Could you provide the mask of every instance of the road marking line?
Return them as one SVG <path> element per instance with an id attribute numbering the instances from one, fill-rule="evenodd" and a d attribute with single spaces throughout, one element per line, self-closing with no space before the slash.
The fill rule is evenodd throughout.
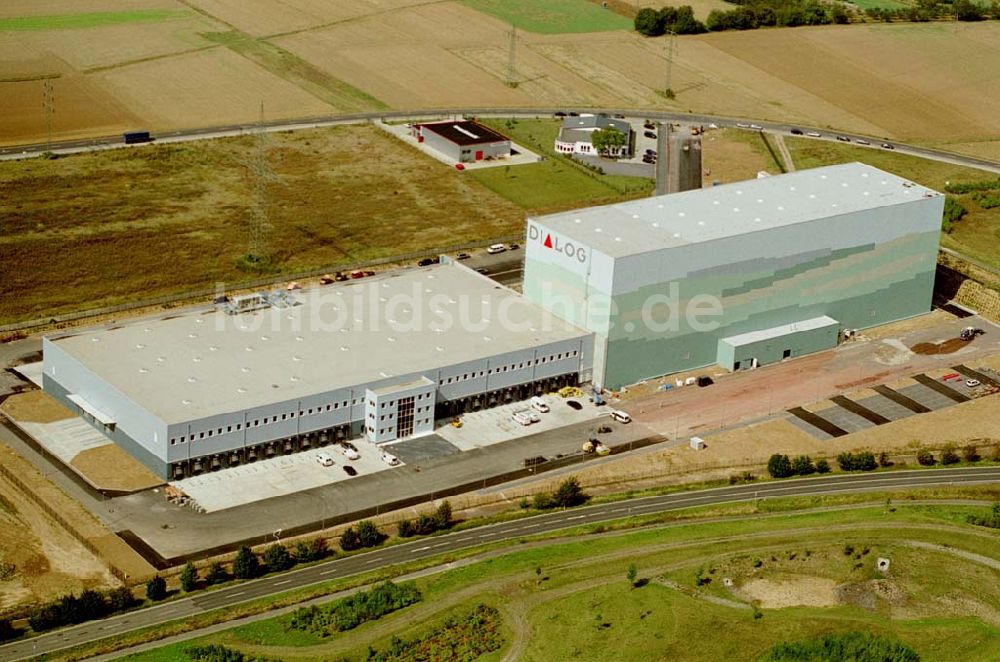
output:
<path id="1" fill-rule="evenodd" d="M 444 546 L 450 544 L 447 542 L 442 542 L 432 546 L 432 548 L 436 548 Z"/>
<path id="2" fill-rule="evenodd" d="M 275 582 L 274 586 L 278 586 L 286 584 L 291 583 L 292 580 L 288 579 L 290 580 L 286 580 L 279 582 Z"/>
<path id="3" fill-rule="evenodd" d="M 567 521 L 573 520 L 577 520 L 582 519 L 586 517 L 586 515 L 578 515 L 580 516 L 576 516 L 567 518 Z"/>
<path id="4" fill-rule="evenodd" d="M 411 553 L 413 553 L 425 551 L 430 549 L 430 546 L 424 546 L 426 547 L 417 548 L 411 551 Z"/>
<path id="5" fill-rule="evenodd" d="M 318 574 L 323 575 L 327 575 L 332 573 L 335 572 L 335 569 L 329 569 Z"/>
<path id="6" fill-rule="evenodd" d="M 236 597 L 244 594 L 245 592 L 246 591 L 242 591 L 238 592 L 229 594 L 225 597 Z"/>
<path id="7" fill-rule="evenodd" d="M 365 561 L 365 564 L 368 565 L 375 563 L 376 563 L 380 560 L 376 558 L 372 558 Z"/>
<path id="8" fill-rule="evenodd" d="M 528 529 L 533 528 L 540 526 L 540 524 L 536 523 L 534 524 L 526 525 L 520 528 L 524 529 Z"/>

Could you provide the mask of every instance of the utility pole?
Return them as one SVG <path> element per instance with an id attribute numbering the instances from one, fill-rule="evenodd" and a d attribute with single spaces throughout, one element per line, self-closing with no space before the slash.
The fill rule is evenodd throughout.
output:
<path id="1" fill-rule="evenodd" d="M 665 89 L 664 94 L 667 99 L 672 99 L 676 96 L 672 87 L 672 67 L 674 58 L 676 34 L 672 29 L 667 33 L 668 39 L 667 43 L 666 74 Z"/>
<path id="2" fill-rule="evenodd" d="M 517 34 L 516 25 L 512 23 L 511 28 L 508 34 L 509 38 L 508 65 L 507 64 L 506 85 L 515 89 L 518 85 L 516 67 L 516 58 Z"/>
<path id="3" fill-rule="evenodd" d="M 246 261 L 252 265 L 262 265 L 268 260 L 268 238 L 272 225 L 270 221 L 268 187 L 271 182 L 280 181 L 269 165 L 267 158 L 267 137 L 264 126 L 264 107 L 261 101 L 259 122 L 256 137 L 256 148 L 253 157 L 243 164 L 248 168 L 252 179 L 253 197 L 251 206 L 248 231 L 249 243 Z"/>
<path id="4" fill-rule="evenodd" d="M 54 97 L 51 79 L 46 78 L 43 82 L 43 98 L 42 103 L 46 134 L 46 149 L 51 152 L 52 146 L 52 131 L 54 110 Z"/>

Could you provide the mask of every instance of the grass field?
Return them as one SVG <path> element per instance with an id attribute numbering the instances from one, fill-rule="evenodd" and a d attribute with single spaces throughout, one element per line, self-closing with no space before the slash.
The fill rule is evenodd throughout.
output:
<path id="1" fill-rule="evenodd" d="M 237 264 L 248 248 L 246 227 L 252 188 L 246 164 L 254 152 L 254 138 L 246 137 L 85 154 L 58 159 L 0 163 L 0 275 L 0 323 L 119 303 L 256 278 L 260 275 L 241 271 Z M 269 135 L 268 160 L 278 178 L 270 187 L 272 273 L 321 269 L 522 232 L 524 212 L 551 211 L 627 198 L 649 191 L 650 180 L 596 175 L 580 167 L 553 159 L 534 165 L 459 174 L 368 125 Z M 551 150 L 553 123 L 519 124 L 514 133 L 535 131 Z"/>
<path id="2" fill-rule="evenodd" d="M 482 602 L 499 608 L 503 618 L 504 649 L 479 659 L 569 660 L 614 658 L 623 660 L 680 659 L 699 661 L 755 659 L 778 641 L 853 630 L 880 632 L 910 645 L 926 660 L 988 660 L 1000 644 L 1000 585 L 989 562 L 960 556 L 966 550 L 995 559 L 998 549 L 997 536 L 989 530 L 962 524 L 964 513 L 984 511 L 984 506 L 897 505 L 890 512 L 883 506 L 856 509 L 794 512 L 762 519 L 729 517 L 604 536 L 594 535 L 537 546 L 529 544 L 466 566 L 416 581 L 424 596 L 423 602 L 329 639 L 285 630 L 285 617 L 271 618 L 186 643 L 173 645 L 125 658 L 144 662 L 183 659 L 183 649 L 193 643 L 219 643 L 247 654 L 285 660 L 363 659 L 369 645 L 384 649 L 393 635 L 406 638 L 436 630 L 445 617 Z M 635 589 L 625 579 L 628 564 L 635 563 L 643 585 Z M 893 565 L 883 577 L 874 570 L 875 557 L 888 557 Z M 756 600 L 763 618 L 752 618 L 751 600 Z M 708 581 L 699 587 L 694 582 L 698 568 Z M 600 533 L 601 526 L 580 528 L 580 533 Z M 824 506 L 827 500 L 818 496 L 811 505 Z M 733 580 L 732 589 L 723 587 L 723 577 Z"/>
<path id="3" fill-rule="evenodd" d="M 877 8 L 884 9 L 902 9 L 911 5 L 895 0 L 850 0 L 850 3 L 862 10 Z"/>
<path id="4" fill-rule="evenodd" d="M 801 169 L 837 163 L 860 161 L 912 180 L 923 185 L 942 191 L 947 183 L 994 181 L 998 178 L 994 173 L 928 160 L 884 150 L 864 148 L 827 141 L 818 141 L 805 138 L 785 139 L 797 167 Z M 957 223 L 951 233 L 942 233 L 942 245 L 993 265 L 1000 267 L 1000 208 L 982 209 L 972 198 L 970 194 L 955 196 L 970 212 Z"/>
<path id="5" fill-rule="evenodd" d="M 108 12 L 97 12 L 43 16 L 28 16 L 0 18 L 0 31 L 24 31 L 81 29 L 133 23 L 160 21 L 190 16 L 190 12 L 185 10 L 154 10 L 131 10 Z"/>
<path id="6" fill-rule="evenodd" d="M 5 231 L 0 241 L 0 322 L 137 299 L 258 277 L 239 270 L 237 260 L 247 251 L 246 221 L 252 186 L 244 165 L 253 153 L 255 139 L 248 137 L 80 155 L 52 161 L 40 160 L 0 163 L 0 217 Z M 521 209 L 372 127 L 343 127 L 269 136 L 269 161 L 279 180 L 270 187 L 273 269 L 290 272 L 355 262 L 518 232 L 523 226 Z"/>
<path id="7" fill-rule="evenodd" d="M 572 206 L 595 205 L 649 194 L 655 183 L 650 179 L 623 176 L 600 175 L 568 160 L 554 151 L 554 140 L 559 130 L 560 122 L 556 120 L 482 120 L 518 143 L 544 155 L 546 160 L 539 163 L 508 168 L 493 168 L 470 171 L 470 175 L 488 189 L 524 208 L 528 213 L 537 214 L 561 210 Z"/>
<path id="8" fill-rule="evenodd" d="M 519 29 L 542 34 L 583 33 L 632 29 L 633 25 L 631 20 L 586 0 L 461 0 L 464 4 L 514 25 Z"/>

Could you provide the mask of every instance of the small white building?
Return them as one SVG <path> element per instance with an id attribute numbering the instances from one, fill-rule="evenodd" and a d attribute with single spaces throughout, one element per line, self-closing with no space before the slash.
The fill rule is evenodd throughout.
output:
<path id="1" fill-rule="evenodd" d="M 566 117 L 555 142 L 555 150 L 560 153 L 571 154 L 600 155 L 592 144 L 592 135 L 595 131 L 611 127 L 622 133 L 625 137 L 625 143 L 623 147 L 613 149 L 608 155 L 613 157 L 626 158 L 631 155 L 632 147 L 632 129 L 630 124 L 624 120 L 611 118 L 601 115 L 584 114 L 579 116 Z"/>

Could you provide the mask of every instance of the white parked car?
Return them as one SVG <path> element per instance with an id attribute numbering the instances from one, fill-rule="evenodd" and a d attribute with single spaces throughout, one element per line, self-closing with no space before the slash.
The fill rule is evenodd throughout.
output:
<path id="1" fill-rule="evenodd" d="M 531 400 L 531 406 L 536 410 L 542 413 L 546 413 L 550 411 L 550 407 L 542 398 L 538 396 L 534 396 Z"/>
<path id="2" fill-rule="evenodd" d="M 626 424 L 632 421 L 629 414 L 621 410 L 613 410 L 609 414 L 615 421 Z"/>
<path id="3" fill-rule="evenodd" d="M 316 461 L 322 466 L 327 467 L 334 466 L 335 463 L 333 459 L 329 454 L 320 452 L 316 456 Z"/>
<path id="4" fill-rule="evenodd" d="M 507 250 L 506 246 L 503 244 L 495 244 L 487 247 L 487 253 L 492 254 L 496 254 L 504 252 Z"/>
<path id="5" fill-rule="evenodd" d="M 538 414 L 530 410 L 523 410 L 512 413 L 513 420 L 524 426 L 527 426 L 540 420 Z"/>
<path id="6" fill-rule="evenodd" d="M 360 458 L 360 455 L 357 450 L 348 446 L 342 446 L 341 449 L 342 452 L 345 457 L 350 460 L 356 460 Z"/>
<path id="7" fill-rule="evenodd" d="M 970 378 L 965 381 L 966 386 L 970 388 L 974 388 L 980 386 L 981 384 L 980 380 Z"/>
<path id="8" fill-rule="evenodd" d="M 381 451 L 381 460 L 390 466 L 397 466 L 401 463 L 397 457 L 386 451 Z"/>

